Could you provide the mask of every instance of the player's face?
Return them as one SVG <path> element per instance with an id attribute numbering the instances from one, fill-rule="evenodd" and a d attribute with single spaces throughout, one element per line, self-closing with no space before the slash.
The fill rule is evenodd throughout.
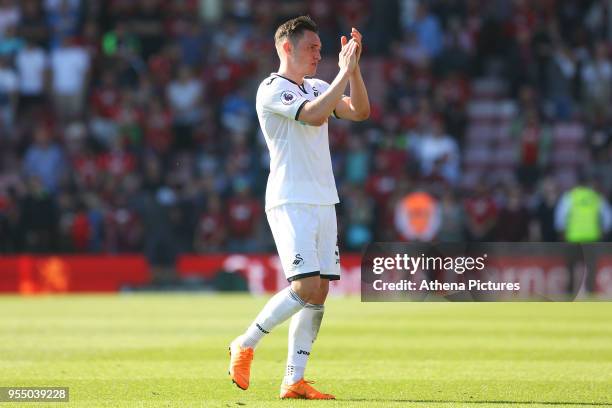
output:
<path id="1" fill-rule="evenodd" d="M 293 50 L 292 56 L 296 65 L 304 70 L 304 75 L 310 76 L 315 75 L 318 64 L 321 59 L 321 42 L 318 35 L 311 31 L 305 31 Z"/>

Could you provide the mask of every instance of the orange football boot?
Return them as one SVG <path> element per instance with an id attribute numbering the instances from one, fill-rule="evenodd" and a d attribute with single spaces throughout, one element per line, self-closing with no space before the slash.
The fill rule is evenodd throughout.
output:
<path id="1" fill-rule="evenodd" d="M 249 388 L 250 372 L 251 365 L 253 358 L 253 348 L 242 347 L 240 346 L 241 335 L 230 344 L 229 350 L 230 358 L 230 363 L 228 372 L 231 378 L 233 383 L 237 385 L 240 389 L 245 390 Z"/>
<path id="2" fill-rule="evenodd" d="M 301 399 L 322 400 L 326 400 L 335 399 L 334 395 L 322 393 L 318 391 L 313 387 L 310 384 L 314 383 L 314 381 L 306 381 L 302 379 L 297 382 L 293 384 L 288 385 L 283 382 L 281 386 L 280 397 L 282 399 Z"/>

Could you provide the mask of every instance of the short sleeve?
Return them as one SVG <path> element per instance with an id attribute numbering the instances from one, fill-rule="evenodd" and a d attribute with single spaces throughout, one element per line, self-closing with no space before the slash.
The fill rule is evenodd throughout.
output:
<path id="1" fill-rule="evenodd" d="M 258 103 L 260 104 L 264 111 L 268 111 L 294 120 L 298 120 L 299 114 L 308 100 L 302 96 L 296 91 L 273 83 L 278 82 L 274 80 L 271 83 L 267 82 L 262 83 L 258 97 Z"/>

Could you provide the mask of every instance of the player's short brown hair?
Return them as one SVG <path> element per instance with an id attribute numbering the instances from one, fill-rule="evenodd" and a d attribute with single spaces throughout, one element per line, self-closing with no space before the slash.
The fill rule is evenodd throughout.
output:
<path id="1" fill-rule="evenodd" d="M 278 27 L 275 33 L 275 43 L 277 46 L 282 39 L 288 38 L 294 45 L 305 31 L 311 31 L 318 34 L 318 28 L 315 22 L 307 15 L 305 16 L 300 16 L 287 21 Z"/>

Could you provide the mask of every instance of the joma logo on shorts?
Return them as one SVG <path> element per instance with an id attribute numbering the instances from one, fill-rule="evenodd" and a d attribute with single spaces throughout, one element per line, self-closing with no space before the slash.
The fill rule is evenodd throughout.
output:
<path id="1" fill-rule="evenodd" d="M 311 353 L 304 350 L 298 350 L 297 353 L 298 354 L 308 355 L 309 356 L 310 354 Z"/>

